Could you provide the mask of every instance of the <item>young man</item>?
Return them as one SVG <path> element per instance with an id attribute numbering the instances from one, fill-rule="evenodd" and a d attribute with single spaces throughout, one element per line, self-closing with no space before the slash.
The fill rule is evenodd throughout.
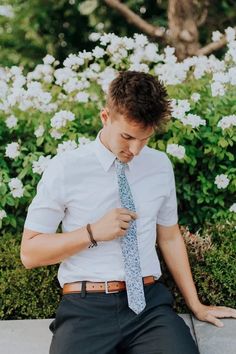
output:
<path id="1" fill-rule="evenodd" d="M 185 246 L 177 222 L 177 208 L 174 176 L 172 166 L 166 154 L 146 146 L 153 133 L 170 115 L 170 106 L 165 89 L 159 81 L 151 75 L 138 72 L 127 71 L 120 73 L 112 82 L 109 88 L 106 106 L 101 112 L 102 128 L 98 134 L 96 140 L 80 148 L 60 155 L 53 158 L 38 184 L 37 193 L 28 210 L 21 247 L 21 258 L 25 267 L 29 268 L 60 263 L 58 278 L 63 291 L 62 300 L 57 310 L 56 317 L 50 326 L 53 336 L 50 350 L 50 354 L 116 354 L 120 353 L 135 354 L 190 354 L 199 353 L 188 328 L 183 321 L 172 309 L 173 297 L 159 279 L 161 275 L 160 265 L 155 249 L 156 237 L 163 256 L 188 306 L 198 319 L 222 326 L 217 317 L 236 317 L 236 311 L 227 307 L 206 306 L 200 303 L 192 278 Z M 63 233 L 55 233 L 61 220 Z"/>

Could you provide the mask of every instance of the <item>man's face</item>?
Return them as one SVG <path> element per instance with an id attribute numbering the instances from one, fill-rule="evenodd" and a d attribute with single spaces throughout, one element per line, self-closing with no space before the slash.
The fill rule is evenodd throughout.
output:
<path id="1" fill-rule="evenodd" d="M 103 123 L 103 127 L 101 135 L 101 140 L 104 145 L 121 161 L 126 163 L 132 160 L 134 156 L 138 155 L 143 147 L 146 145 L 150 137 L 154 133 L 154 128 L 152 127 L 143 128 L 142 126 L 132 121 L 120 114 L 116 112 L 108 111 L 108 109 L 103 109 L 101 112 L 101 119 Z"/>

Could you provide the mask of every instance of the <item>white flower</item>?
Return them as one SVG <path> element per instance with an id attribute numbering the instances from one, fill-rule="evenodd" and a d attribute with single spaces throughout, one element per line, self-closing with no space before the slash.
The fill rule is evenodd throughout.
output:
<path id="1" fill-rule="evenodd" d="M 154 67 L 154 71 L 161 81 L 162 81 L 167 85 L 175 85 L 183 82 L 186 78 L 188 69 L 184 63 L 173 63 L 168 62 L 164 64 L 159 64 Z M 161 60 L 161 58 L 158 59 Z"/>
<path id="2" fill-rule="evenodd" d="M 66 126 L 67 121 L 73 121 L 75 119 L 75 115 L 72 112 L 64 110 L 61 110 L 54 115 L 51 120 L 51 126 L 58 129 L 62 127 Z"/>
<path id="3" fill-rule="evenodd" d="M 218 189 L 225 189 L 228 185 L 230 180 L 229 179 L 226 174 L 220 174 L 215 177 L 215 181 L 214 182 L 217 186 Z"/>
<path id="4" fill-rule="evenodd" d="M 5 17 L 12 18 L 14 17 L 14 13 L 13 9 L 11 5 L 1 5 L 0 8 L 0 15 Z"/>
<path id="5" fill-rule="evenodd" d="M 185 155 L 185 150 L 184 146 L 183 146 L 176 144 L 168 144 L 167 146 L 167 150 L 166 150 L 168 154 L 169 154 L 180 159 L 183 159 Z"/>
<path id="6" fill-rule="evenodd" d="M 97 80 L 98 84 L 100 84 L 104 92 L 107 92 L 108 90 L 109 85 L 114 78 L 115 78 L 117 73 L 114 69 L 110 67 L 106 67 L 104 71 L 99 73 L 99 76 Z"/>
<path id="7" fill-rule="evenodd" d="M 225 94 L 225 90 L 224 85 L 219 82 L 213 82 L 211 85 L 212 96 L 214 97 L 217 96 L 223 96 Z"/>
<path id="8" fill-rule="evenodd" d="M 235 40 L 235 36 L 236 32 L 235 34 L 235 29 L 231 27 L 227 27 L 229 28 L 225 29 L 226 36 L 227 42 L 231 42 Z"/>
<path id="9" fill-rule="evenodd" d="M 0 80 L 0 99 L 5 99 L 7 95 L 8 90 L 8 86 L 5 81 Z M 0 70 L 0 72 L 0 77 L 2 74 Z"/>
<path id="10" fill-rule="evenodd" d="M 172 65 L 176 63 L 177 62 L 177 58 L 174 54 L 175 50 L 175 48 L 168 46 L 164 49 L 164 52 L 165 56 L 164 60 L 166 64 Z"/>
<path id="11" fill-rule="evenodd" d="M 135 47 L 135 42 L 133 38 L 131 38 L 124 36 L 126 37 L 122 37 L 124 47 L 128 50 L 133 50 Z"/>
<path id="12" fill-rule="evenodd" d="M 18 120 L 14 115 L 9 116 L 6 120 L 6 124 L 9 129 L 12 128 L 16 127 Z"/>
<path id="13" fill-rule="evenodd" d="M 52 129 L 50 132 L 51 137 L 53 137 L 55 139 L 60 139 L 62 137 L 62 133 L 61 133 L 55 129 Z"/>
<path id="14" fill-rule="evenodd" d="M 219 127 L 224 130 L 225 129 L 227 129 L 231 127 L 232 126 L 236 126 L 236 115 L 228 115 L 230 116 L 226 116 L 222 117 L 220 121 L 218 122 L 217 127 Z"/>
<path id="15" fill-rule="evenodd" d="M 33 71 L 28 73 L 27 76 L 27 81 L 40 80 L 40 79 L 48 81 L 50 76 L 50 80 L 52 80 L 53 70 L 52 66 L 50 64 L 46 64 L 38 64 Z"/>
<path id="16" fill-rule="evenodd" d="M 200 95 L 199 93 L 194 92 L 191 96 L 191 100 L 195 102 L 198 102 L 199 101 L 201 96 Z"/>
<path id="17" fill-rule="evenodd" d="M 101 69 L 100 65 L 97 63 L 93 63 L 90 65 L 90 69 L 96 72 L 99 72 Z"/>
<path id="18" fill-rule="evenodd" d="M 58 145 L 57 150 L 57 154 L 60 154 L 66 151 L 73 150 L 77 148 L 77 145 L 75 141 L 69 140 L 70 141 L 66 141 L 61 144 Z"/>
<path id="19" fill-rule="evenodd" d="M 231 85 L 236 85 L 236 66 L 229 68 L 228 75 L 229 83 L 230 81 Z"/>
<path id="20" fill-rule="evenodd" d="M 96 32 L 92 32 L 89 36 L 89 38 L 88 36 L 89 40 L 95 42 L 99 40 L 101 36 L 101 34 Z"/>
<path id="21" fill-rule="evenodd" d="M 93 56 L 97 59 L 102 58 L 105 54 L 105 50 L 102 48 L 98 46 L 96 46 L 93 50 L 92 52 Z"/>
<path id="22" fill-rule="evenodd" d="M 43 59 L 44 64 L 48 64 L 51 65 L 55 60 L 55 58 L 51 55 L 47 54 Z"/>
<path id="23" fill-rule="evenodd" d="M 79 80 L 77 79 L 79 78 L 71 77 L 70 77 L 68 81 L 63 86 L 64 90 L 68 93 L 70 93 L 81 88 L 81 84 Z"/>
<path id="24" fill-rule="evenodd" d="M 236 62 L 236 40 L 233 41 L 228 43 L 228 51 L 225 56 L 225 61 L 229 61 L 230 63 L 231 59 L 232 59 L 235 64 Z"/>
<path id="25" fill-rule="evenodd" d="M 84 59 L 74 54 L 69 54 L 69 56 L 64 60 L 63 64 L 65 67 L 75 69 L 84 64 Z"/>
<path id="26" fill-rule="evenodd" d="M 92 141 L 88 138 L 84 137 L 79 137 L 78 140 L 79 145 L 82 146 L 87 144 L 91 142 Z"/>
<path id="27" fill-rule="evenodd" d="M 149 72 L 149 68 L 147 64 L 141 63 L 133 63 L 129 68 L 129 70 L 137 71 L 147 73 Z"/>
<path id="28" fill-rule="evenodd" d="M 230 208 L 229 211 L 234 212 L 236 213 L 236 203 L 233 203 Z"/>
<path id="29" fill-rule="evenodd" d="M 14 65 L 10 68 L 9 73 L 12 75 L 10 76 L 14 76 L 18 77 L 17 76 L 22 74 L 23 69 L 24 68 L 20 67 Z"/>
<path id="30" fill-rule="evenodd" d="M 23 184 L 22 183 L 20 179 L 16 178 L 12 178 L 8 184 L 11 191 L 11 193 L 15 198 L 18 197 L 22 197 L 24 192 Z"/>
<path id="31" fill-rule="evenodd" d="M 228 83 L 229 81 L 229 75 L 226 73 L 221 72 L 217 72 L 215 73 L 214 73 L 212 78 L 213 80 L 214 81 L 220 83 Z"/>
<path id="32" fill-rule="evenodd" d="M 113 33 L 106 33 L 104 34 L 100 37 L 100 41 L 101 45 L 105 46 L 109 43 L 110 43 L 116 38 L 118 37 Z"/>
<path id="33" fill-rule="evenodd" d="M 146 36 L 142 34 L 139 34 L 135 33 L 134 36 L 135 41 L 135 45 L 138 47 L 139 46 L 143 47 L 148 44 L 148 40 Z"/>
<path id="34" fill-rule="evenodd" d="M 6 214 L 5 210 L 1 209 L 3 210 L 0 210 L 0 220 L 1 220 L 8 215 Z"/>
<path id="35" fill-rule="evenodd" d="M 75 97 L 75 99 L 82 103 L 87 103 L 89 98 L 89 94 L 85 92 L 79 92 Z"/>
<path id="36" fill-rule="evenodd" d="M 167 57 L 169 56 L 173 56 L 175 51 L 175 48 L 174 47 L 166 46 L 168 47 L 164 48 L 164 52 Z"/>
<path id="37" fill-rule="evenodd" d="M 181 119 L 182 123 L 185 125 L 190 125 L 194 128 L 201 126 L 199 125 L 204 125 L 205 127 L 206 123 L 206 120 L 205 120 L 201 118 L 197 115 L 193 114 L 188 114 L 188 115 Z"/>
<path id="38" fill-rule="evenodd" d="M 158 51 L 158 45 L 154 43 L 149 43 L 149 44 L 145 46 L 144 51 L 144 59 L 148 60 L 150 62 L 158 62 L 158 61 L 160 57 L 157 53 Z"/>
<path id="39" fill-rule="evenodd" d="M 222 34 L 222 33 L 218 31 L 214 31 L 213 33 L 212 31 L 212 41 L 215 42 L 219 41 L 223 35 Z"/>
<path id="40" fill-rule="evenodd" d="M 15 89 L 23 87 L 23 84 L 24 86 L 26 82 L 26 78 L 22 75 L 19 75 L 15 77 L 13 83 L 12 88 Z"/>
<path id="41" fill-rule="evenodd" d="M 44 125 L 40 125 L 34 132 L 34 133 L 37 138 L 42 136 L 44 134 L 45 130 L 43 126 Z"/>
<path id="42" fill-rule="evenodd" d="M 40 156 L 38 160 L 37 161 L 33 161 L 32 165 L 33 165 L 32 169 L 34 173 L 42 174 L 44 172 L 48 165 L 50 161 L 51 157 L 51 155 L 49 155 L 45 157 L 44 156 Z"/>
<path id="43" fill-rule="evenodd" d="M 6 148 L 5 155 L 6 156 L 10 158 L 14 159 L 20 155 L 20 150 L 19 152 L 20 146 L 18 143 L 14 142 L 9 144 L 8 144 Z"/>
<path id="44" fill-rule="evenodd" d="M 92 53 L 85 50 L 82 50 L 84 51 L 78 53 L 78 57 L 83 60 L 91 60 L 93 59 L 92 54 Z"/>
<path id="45" fill-rule="evenodd" d="M 185 113 L 189 111 L 191 107 L 190 108 L 190 104 L 188 100 L 175 100 L 173 99 L 171 103 L 172 105 L 172 117 L 182 120 L 184 118 L 185 114 Z"/>
<path id="46" fill-rule="evenodd" d="M 55 83 L 60 86 L 61 86 L 71 78 L 74 77 L 76 77 L 76 72 L 71 69 L 67 67 L 66 67 L 64 68 L 63 68 L 55 70 L 54 75 L 56 79 L 56 81 Z"/>

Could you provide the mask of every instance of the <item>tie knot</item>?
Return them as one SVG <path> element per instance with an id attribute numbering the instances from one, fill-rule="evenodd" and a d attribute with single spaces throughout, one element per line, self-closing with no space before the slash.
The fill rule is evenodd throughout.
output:
<path id="1" fill-rule="evenodd" d="M 125 170 L 126 165 L 127 167 L 127 163 L 121 161 L 116 158 L 115 163 L 116 169 L 121 172 L 124 172 Z"/>

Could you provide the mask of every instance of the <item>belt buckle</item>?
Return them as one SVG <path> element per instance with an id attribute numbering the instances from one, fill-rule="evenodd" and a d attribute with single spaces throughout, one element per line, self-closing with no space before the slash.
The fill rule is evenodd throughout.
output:
<path id="1" fill-rule="evenodd" d="M 109 291 L 108 286 L 108 281 L 105 281 L 105 292 L 106 294 L 117 293 L 119 292 L 119 290 Z"/>

